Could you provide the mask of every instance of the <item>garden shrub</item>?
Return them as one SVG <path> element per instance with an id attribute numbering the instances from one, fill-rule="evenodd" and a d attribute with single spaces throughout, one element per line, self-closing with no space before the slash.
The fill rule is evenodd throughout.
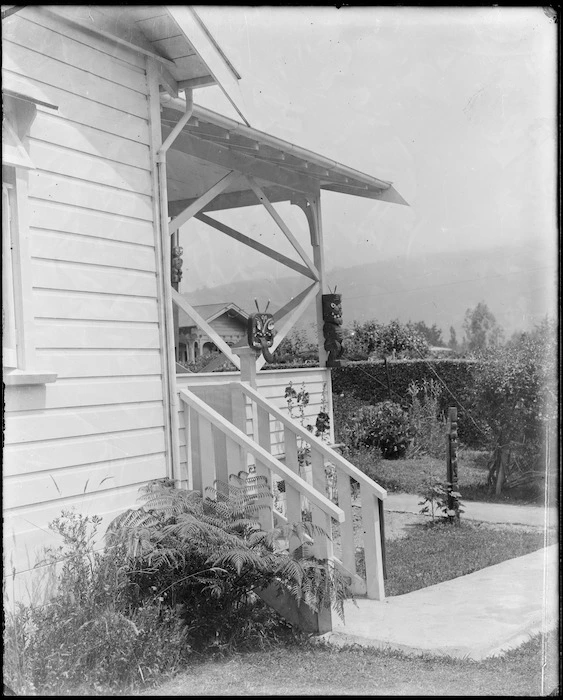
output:
<path id="1" fill-rule="evenodd" d="M 176 669 L 185 662 L 191 651 L 186 638 L 186 629 L 173 611 L 165 609 L 157 598 L 145 601 L 143 605 L 131 606 L 128 594 L 128 583 L 122 564 L 122 551 L 118 548 L 96 551 L 94 541 L 100 521 L 98 517 L 85 517 L 73 511 L 63 511 L 61 517 L 50 523 L 50 528 L 63 538 L 63 546 L 46 552 L 46 563 L 59 567 L 57 589 L 46 604 L 19 605 L 15 611 L 6 615 L 4 634 L 4 678 L 18 694 L 55 694 L 87 683 L 93 690 L 113 689 L 151 680 L 164 672 Z"/>
<path id="2" fill-rule="evenodd" d="M 331 604 L 342 615 L 344 597 L 348 596 L 348 581 L 331 566 L 313 556 L 309 539 L 325 534 L 311 523 L 296 523 L 267 532 L 257 522 L 266 488 L 259 478 L 242 477 L 208 490 L 207 495 L 174 488 L 169 480 L 152 482 L 142 489 L 143 507 L 123 512 L 108 527 L 105 550 L 97 551 L 93 544 L 100 519 L 66 511 L 49 526 L 64 538 L 62 547 L 47 552 L 47 563 L 59 566 L 57 588 L 46 605 L 21 605 L 6 619 L 4 634 L 4 680 L 19 694 L 64 694 L 86 686 L 96 694 L 155 681 L 162 673 L 178 671 L 195 655 L 253 648 L 301 637 L 293 628 L 259 598 L 256 592 L 274 582 L 282 585 L 290 595 L 317 611 Z M 290 554 L 278 544 L 297 537 L 302 544 Z"/>
<path id="3" fill-rule="evenodd" d="M 410 434 L 409 419 L 407 414 L 400 405 L 390 401 L 385 401 L 372 406 L 365 406 L 360 409 L 358 416 L 358 439 L 361 446 L 372 448 L 378 448 L 386 459 L 395 459 L 404 455 L 410 440 Z"/>
<path id="4" fill-rule="evenodd" d="M 398 360 L 369 362 L 350 362 L 332 370 L 332 386 L 335 397 L 341 394 L 351 395 L 362 404 L 374 404 L 387 400 L 393 400 L 407 410 L 410 404 L 409 386 L 414 382 L 419 384 L 425 380 L 438 382 L 443 390 L 438 399 L 438 413 L 446 414 L 449 406 L 458 406 L 458 429 L 460 442 L 469 447 L 480 448 L 485 446 L 486 440 L 479 416 L 474 403 L 474 391 L 475 377 L 479 370 L 480 362 L 476 360 L 454 359 L 429 359 L 416 360 Z M 436 375 L 440 377 L 443 383 L 439 381 Z"/>

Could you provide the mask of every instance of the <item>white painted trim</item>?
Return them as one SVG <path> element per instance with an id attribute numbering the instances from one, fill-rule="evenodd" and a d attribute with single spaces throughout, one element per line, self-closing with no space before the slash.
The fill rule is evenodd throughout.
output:
<path id="1" fill-rule="evenodd" d="M 13 251 L 14 259 L 14 279 L 16 314 L 16 330 L 18 334 L 18 369 L 25 370 L 35 369 L 35 341 L 33 308 L 31 260 L 29 251 L 28 194 L 28 174 L 26 170 L 16 168 L 15 226 L 17 241 Z"/>
<path id="2" fill-rule="evenodd" d="M 27 371 L 16 370 L 4 371 L 3 376 L 3 383 L 7 386 L 13 386 L 36 385 L 50 383 L 56 381 L 58 375 L 53 372 Z"/>
<path id="3" fill-rule="evenodd" d="M 173 310 L 170 292 L 170 238 L 167 234 L 168 228 L 167 196 L 165 163 L 159 161 L 158 152 L 162 143 L 160 117 L 159 72 L 158 67 L 153 60 L 147 60 L 147 77 L 150 118 L 151 154 L 153 185 L 153 202 L 157 280 L 157 301 L 163 375 L 165 437 L 167 470 L 171 479 L 180 480 L 179 417 L 178 419 L 179 405 L 176 382 L 174 343 Z"/>
<path id="4" fill-rule="evenodd" d="M 12 210 L 14 206 L 15 194 L 15 188 L 8 183 L 2 182 L 2 301 L 3 317 L 2 348 L 3 367 L 16 369 L 18 365 L 17 354 L 17 337 L 16 322 L 15 299 L 13 279 L 13 262 L 12 251 L 14 234 L 12 220 Z"/>

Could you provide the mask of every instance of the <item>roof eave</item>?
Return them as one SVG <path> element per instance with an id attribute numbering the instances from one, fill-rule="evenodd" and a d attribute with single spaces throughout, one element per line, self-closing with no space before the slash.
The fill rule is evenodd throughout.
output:
<path id="1" fill-rule="evenodd" d="M 183 35 L 192 45 L 218 86 L 222 91 L 245 123 L 250 125 L 245 116 L 246 110 L 243 97 L 238 84 L 240 76 L 219 46 L 193 8 L 188 6 L 166 6 L 166 10 L 178 26 Z"/>

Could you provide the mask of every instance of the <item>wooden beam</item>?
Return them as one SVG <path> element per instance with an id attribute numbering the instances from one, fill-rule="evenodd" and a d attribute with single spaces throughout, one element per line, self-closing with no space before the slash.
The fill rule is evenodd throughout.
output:
<path id="1" fill-rule="evenodd" d="M 328 354 L 324 347 L 322 296 L 327 290 L 325 276 L 324 251 L 320 197 L 309 198 L 309 207 L 306 208 L 305 213 L 309 223 L 315 263 L 319 271 L 319 289 L 317 294 L 316 305 L 317 332 L 319 355 L 319 363 L 321 367 L 326 367 L 327 364 Z"/>
<path id="2" fill-rule="evenodd" d="M 251 206 L 261 206 L 252 190 L 245 190 L 220 194 L 208 204 L 204 207 L 202 211 L 207 212 L 225 210 Z M 289 201 L 293 198 L 293 194 L 290 190 L 283 187 L 271 187 L 263 189 L 270 202 Z M 169 202 L 169 213 L 174 216 L 181 212 L 193 203 L 196 199 L 183 199 Z"/>
<path id="3" fill-rule="evenodd" d="M 158 71 L 159 80 L 159 84 L 163 86 L 170 95 L 176 98 L 179 96 L 179 92 L 180 88 L 177 82 L 165 65 L 160 63 L 156 63 Z"/>
<path id="4" fill-rule="evenodd" d="M 168 230 L 171 235 L 176 231 L 203 208 L 208 203 L 230 185 L 237 176 L 235 172 L 230 172 L 225 176 L 209 190 L 201 196 L 174 218 L 169 224 Z"/>
<path id="5" fill-rule="evenodd" d="M 233 353 L 230 347 L 221 337 L 193 307 L 182 295 L 172 288 L 171 290 L 173 302 L 192 318 L 198 327 L 203 330 L 230 361 L 234 364 L 236 368 L 240 370 L 240 360 L 238 356 Z"/>
<path id="6" fill-rule="evenodd" d="M 319 281 L 319 272 L 316 267 L 300 244 L 283 221 L 278 213 L 268 200 L 264 192 L 252 177 L 246 176 L 246 178 L 259 200 L 265 207 L 278 226 L 313 274 L 315 279 Z"/>
<path id="7" fill-rule="evenodd" d="M 308 268 L 281 254 L 226 225 L 201 213 L 197 213 L 195 218 L 236 240 L 244 244 L 295 271 L 312 279 L 314 279 L 313 273 Z"/>
<path id="8" fill-rule="evenodd" d="M 225 146 L 214 143 L 183 132 L 177 138 L 174 145 L 175 149 L 230 170 L 234 170 L 258 179 L 262 179 L 277 185 L 285 187 L 293 191 L 308 194 L 316 194 L 319 190 L 319 184 L 317 179 L 303 174 L 296 173 L 280 166 L 261 161 L 253 156 L 231 150 Z M 164 125 L 163 134 L 166 138 L 168 127 Z"/>
<path id="9" fill-rule="evenodd" d="M 281 327 L 277 329 L 277 333 L 275 337 L 274 342 L 269 351 L 273 353 L 282 341 L 289 331 L 292 328 L 302 315 L 317 292 L 320 287 L 319 283 L 315 282 L 306 292 L 298 304 L 291 312 L 284 315 Z M 256 365 L 258 371 L 265 363 L 264 355 L 260 355 Z"/>

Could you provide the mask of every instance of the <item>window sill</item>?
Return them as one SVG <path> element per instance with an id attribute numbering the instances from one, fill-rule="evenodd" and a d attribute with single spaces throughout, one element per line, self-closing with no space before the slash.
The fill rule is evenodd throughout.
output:
<path id="1" fill-rule="evenodd" d="M 54 382 L 57 378 L 57 374 L 52 372 L 43 371 L 17 370 L 4 370 L 3 375 L 3 381 L 4 385 L 9 386 L 40 385 Z"/>

